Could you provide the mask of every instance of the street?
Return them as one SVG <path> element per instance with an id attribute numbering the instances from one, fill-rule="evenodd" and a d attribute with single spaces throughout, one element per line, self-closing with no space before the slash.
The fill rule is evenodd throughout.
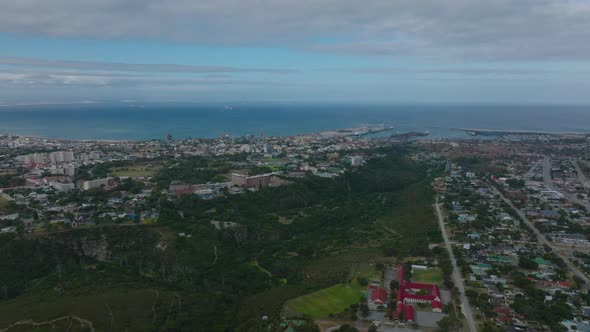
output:
<path id="1" fill-rule="evenodd" d="M 553 252 L 560 257 L 564 261 L 571 273 L 579 277 L 586 282 L 586 288 L 590 283 L 590 279 L 575 266 L 564 252 L 564 249 L 560 248 L 556 246 L 550 241 L 546 239 L 545 235 L 540 232 L 527 218 L 525 214 L 519 209 L 508 199 L 498 190 L 492 186 L 491 187 L 495 195 L 499 195 L 509 206 L 515 210 L 518 215 L 529 228 L 531 228 L 536 235 L 538 240 L 543 244 L 548 246 L 553 249 Z"/>
<path id="2" fill-rule="evenodd" d="M 459 290 L 462 312 L 466 319 L 469 331 L 476 332 L 477 330 L 476 324 L 473 317 L 473 313 L 469 302 L 465 294 L 465 289 L 462 277 L 458 268 L 455 257 L 453 253 L 452 247 L 447 234 L 444 224 L 443 218 L 438 201 L 438 195 L 437 197 L 435 207 L 436 209 L 438 221 L 442 234 L 448 253 L 450 257 L 453 269 L 452 276 L 454 282 L 458 290 Z"/>

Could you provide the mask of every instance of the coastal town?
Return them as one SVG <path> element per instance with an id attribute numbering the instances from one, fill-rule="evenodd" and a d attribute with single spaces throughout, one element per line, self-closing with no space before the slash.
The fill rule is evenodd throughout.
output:
<path id="1" fill-rule="evenodd" d="M 135 141 L 81 141 L 31 137 L 7 134 L 0 135 L 0 233 L 33 239 L 77 229 L 155 225 L 162 222 L 165 204 L 183 204 L 188 197 L 198 202 L 208 202 L 209 228 L 220 233 L 230 229 L 239 234 L 240 223 L 216 211 L 216 202 L 276 187 L 287 187 L 303 179 L 333 179 L 362 168 L 368 163 L 383 156 L 382 149 L 393 147 L 405 148 L 413 161 L 438 170 L 430 186 L 433 190 L 430 219 L 437 228 L 426 245 L 427 252 L 396 255 L 394 246 L 391 255 L 362 262 L 341 284 L 289 299 L 282 305 L 280 331 L 298 331 L 309 317 L 324 331 L 590 331 L 590 143 L 585 137 L 510 133 L 490 138 L 429 139 L 426 134 L 370 137 L 370 133 L 388 130 L 382 127 L 284 137 L 267 137 L 262 134 L 239 137 L 224 136 L 214 139 L 175 139 L 171 134 L 159 140 Z M 277 221 L 288 226 L 297 216 L 279 216 Z M 383 232 L 398 236 L 401 230 L 383 226 Z M 176 238 L 191 238 L 190 232 L 177 232 Z M 253 264 L 268 275 L 256 259 Z M 302 254 L 293 251 L 286 252 L 294 257 Z M 266 322 L 267 314 L 256 318 Z M 318 300 L 324 307 L 313 307 Z M 181 210 L 177 218 L 186 218 Z M 338 303 L 328 306 L 332 298 Z"/>

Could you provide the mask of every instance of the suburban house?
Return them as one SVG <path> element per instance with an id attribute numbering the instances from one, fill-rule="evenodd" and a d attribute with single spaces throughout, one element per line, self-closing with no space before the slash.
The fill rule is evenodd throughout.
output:
<path id="1" fill-rule="evenodd" d="M 388 293 L 384 288 L 379 287 L 377 288 L 372 288 L 371 291 L 371 296 L 368 302 L 368 305 L 371 310 L 379 310 L 381 306 L 382 307 L 386 307 L 387 303 Z"/>

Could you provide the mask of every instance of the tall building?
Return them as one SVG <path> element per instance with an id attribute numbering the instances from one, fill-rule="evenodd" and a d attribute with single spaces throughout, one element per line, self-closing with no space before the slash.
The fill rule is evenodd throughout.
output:
<path id="1" fill-rule="evenodd" d="M 350 158 L 350 162 L 352 166 L 358 166 L 362 165 L 364 161 L 362 156 L 351 156 Z"/>
<path id="2" fill-rule="evenodd" d="M 264 144 L 263 147 L 263 151 L 266 155 L 267 154 L 273 153 L 273 149 L 274 150 L 272 145 L 270 144 Z"/>
<path id="3" fill-rule="evenodd" d="M 109 178 L 105 178 L 101 179 L 97 179 L 95 180 L 85 181 L 83 183 L 83 190 L 88 190 L 96 188 L 105 187 L 107 187 L 109 183 Z"/>
<path id="4" fill-rule="evenodd" d="M 49 155 L 50 162 L 53 164 L 56 164 L 70 162 L 74 161 L 74 155 L 72 151 L 58 151 L 54 152 L 51 152 Z"/>
<path id="5" fill-rule="evenodd" d="M 24 164 L 30 165 L 31 164 L 44 164 L 45 162 L 45 155 L 41 153 L 33 153 L 35 154 L 30 154 L 25 156 L 24 159 Z"/>
<path id="6" fill-rule="evenodd" d="M 72 177 L 75 176 L 76 169 L 74 164 L 68 164 L 63 167 L 64 171 L 64 175 Z"/>

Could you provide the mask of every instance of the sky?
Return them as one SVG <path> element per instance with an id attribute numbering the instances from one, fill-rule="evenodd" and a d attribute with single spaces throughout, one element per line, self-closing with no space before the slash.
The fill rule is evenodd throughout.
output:
<path id="1" fill-rule="evenodd" d="M 13 0 L 0 0 L 0 105 L 116 101 L 142 101 L 222 102 L 241 101 L 334 102 L 590 104 L 590 0 L 324 0 Z"/>

